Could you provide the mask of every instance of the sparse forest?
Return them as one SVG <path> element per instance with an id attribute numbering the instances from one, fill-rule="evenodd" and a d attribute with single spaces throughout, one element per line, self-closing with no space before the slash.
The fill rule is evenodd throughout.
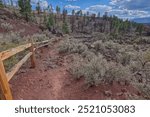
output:
<path id="1" fill-rule="evenodd" d="M 91 14 L 87 11 L 86 13 L 81 10 L 72 10 L 70 13 L 66 8 L 61 9 L 59 5 L 55 8 L 50 4 L 47 9 L 42 9 L 39 2 L 37 4 L 34 11 L 32 8 L 29 0 L 19 0 L 15 7 L 12 2 L 10 5 L 5 4 L 6 1 L 0 0 L 0 52 L 10 49 L 29 42 L 29 39 L 32 38 L 34 42 L 40 42 L 46 40 L 50 40 L 48 47 L 44 47 L 43 52 L 37 50 L 36 55 L 38 67 L 35 70 L 29 69 L 29 65 L 26 63 L 10 82 L 14 98 L 18 99 L 89 99 L 150 99 L 150 26 L 144 24 L 140 24 L 127 19 L 125 20 L 121 19 L 116 16 L 110 16 L 106 11 L 104 15 L 99 12 L 97 14 Z M 19 53 L 19 55 L 14 56 L 6 61 L 4 64 L 7 72 L 14 65 L 17 63 L 25 53 Z M 47 95 L 44 93 L 40 93 L 41 97 L 38 98 L 37 91 L 42 92 L 54 92 L 56 93 Z M 27 88 L 27 87 L 35 89 L 32 95 L 32 90 Z M 21 82 L 26 84 L 23 85 L 16 85 Z M 38 81 L 34 81 L 34 77 L 38 79 Z M 26 78 L 30 81 L 25 82 Z M 34 83 L 37 87 L 32 86 Z M 23 89 L 19 91 L 22 87 Z"/>

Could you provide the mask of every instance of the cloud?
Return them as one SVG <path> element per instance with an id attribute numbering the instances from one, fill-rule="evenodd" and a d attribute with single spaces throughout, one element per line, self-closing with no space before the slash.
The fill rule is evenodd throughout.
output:
<path id="1" fill-rule="evenodd" d="M 31 4 L 37 4 L 39 0 L 31 0 Z"/>
<path id="2" fill-rule="evenodd" d="M 40 5 L 42 8 L 47 8 L 48 6 L 48 2 L 46 1 L 42 1 L 41 0 Z"/>
<path id="3" fill-rule="evenodd" d="M 75 6 L 68 4 L 70 5 L 66 5 L 65 8 L 72 9 L 80 9 L 80 6 Z"/>
<path id="4" fill-rule="evenodd" d="M 86 10 L 97 11 L 108 11 L 112 9 L 112 7 L 111 6 L 103 5 L 94 5 L 92 6 L 91 6 L 87 8 L 86 9 Z"/>
<path id="5" fill-rule="evenodd" d="M 150 12 L 145 11 L 135 10 L 121 9 L 123 10 L 119 9 L 111 9 L 113 10 L 109 11 L 109 15 L 115 15 L 119 17 L 124 19 L 125 18 L 131 19 L 134 18 L 141 18 L 146 16 L 150 16 L 149 13 Z"/>
<path id="6" fill-rule="evenodd" d="M 31 4 L 34 5 L 35 5 L 39 2 L 41 7 L 43 8 L 47 8 L 48 7 L 48 3 L 47 0 L 31 0 Z"/>
<path id="7" fill-rule="evenodd" d="M 93 13 L 97 14 L 99 11 L 101 14 L 105 14 L 104 13 L 109 11 L 112 10 L 112 7 L 107 5 L 95 5 L 88 7 L 85 9 L 84 10 L 85 12 L 90 11 L 88 12 L 92 14 Z"/>
<path id="8" fill-rule="evenodd" d="M 111 13 L 109 14 L 114 14 L 118 16 L 119 17 L 126 17 L 130 18 L 145 17 L 149 17 L 150 15 L 150 0 L 111 0 L 109 4 L 113 7 L 113 10 L 109 12 Z"/>
<path id="9" fill-rule="evenodd" d="M 126 8 L 130 10 L 139 10 L 150 9 L 150 0 L 111 0 L 110 3 L 110 5 L 119 6 L 121 8 Z"/>

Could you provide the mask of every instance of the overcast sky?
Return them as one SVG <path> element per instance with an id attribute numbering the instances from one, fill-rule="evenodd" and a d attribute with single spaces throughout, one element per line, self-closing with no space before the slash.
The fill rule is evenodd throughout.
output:
<path id="1" fill-rule="evenodd" d="M 150 0 L 35 0 L 31 0 L 33 7 L 39 1 L 40 1 L 41 6 L 45 8 L 50 4 L 52 4 L 54 9 L 55 9 L 56 5 L 58 5 L 62 8 L 64 7 L 70 11 L 73 9 L 78 10 L 83 10 L 83 12 L 87 12 L 88 11 L 92 13 L 96 13 L 100 12 L 102 15 L 104 12 L 108 12 L 109 15 L 115 15 L 121 18 L 130 18 L 128 19 L 137 18 L 146 17 L 150 17 Z M 16 1 L 18 0 L 13 0 Z"/>

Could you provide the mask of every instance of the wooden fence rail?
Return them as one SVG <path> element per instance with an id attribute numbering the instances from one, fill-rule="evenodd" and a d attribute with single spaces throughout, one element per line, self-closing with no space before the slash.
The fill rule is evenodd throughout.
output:
<path id="1" fill-rule="evenodd" d="M 6 100 L 11 100 L 13 99 L 9 85 L 9 82 L 11 79 L 21 67 L 30 57 L 31 59 L 31 67 L 35 68 L 35 50 L 44 46 L 48 45 L 49 40 L 46 40 L 46 41 L 34 43 L 31 40 L 31 43 L 30 43 L 16 47 L 16 48 L 11 49 L 1 52 L 0 53 L 0 87 L 2 91 L 3 95 L 3 98 Z M 5 68 L 3 62 L 5 60 L 17 54 L 18 53 L 23 51 L 27 49 L 30 49 L 30 52 L 21 60 L 12 68 L 10 72 L 6 73 Z M 34 47 L 35 45 L 41 45 L 36 47 L 36 48 Z"/>

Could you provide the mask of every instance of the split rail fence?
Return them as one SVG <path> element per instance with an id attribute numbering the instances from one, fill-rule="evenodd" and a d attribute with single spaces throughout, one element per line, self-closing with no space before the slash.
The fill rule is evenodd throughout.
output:
<path id="1" fill-rule="evenodd" d="M 44 41 L 35 43 L 34 43 L 31 41 L 30 43 L 16 47 L 17 48 L 13 48 L 2 52 L 0 52 L 0 88 L 2 93 L 2 97 L 0 97 L 4 100 L 11 100 L 13 99 L 11 91 L 9 84 L 9 82 L 12 78 L 17 72 L 26 61 L 30 58 L 31 60 L 31 67 L 34 68 L 35 68 L 35 50 L 43 47 L 47 45 L 48 45 L 49 40 Z M 6 71 L 3 63 L 4 61 L 5 60 L 21 52 L 27 50 L 25 49 L 29 49 L 30 51 L 29 53 L 25 55 L 23 59 L 21 60 L 13 67 L 12 68 L 10 72 L 6 73 Z"/>

